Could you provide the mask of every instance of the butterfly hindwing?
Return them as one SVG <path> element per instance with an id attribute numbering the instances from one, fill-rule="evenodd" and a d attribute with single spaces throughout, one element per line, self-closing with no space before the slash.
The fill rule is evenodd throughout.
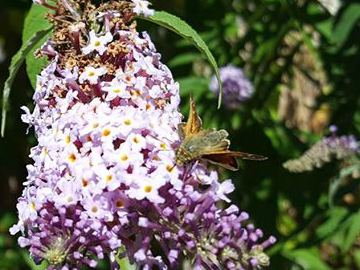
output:
<path id="1" fill-rule="evenodd" d="M 202 159 L 204 159 L 214 164 L 221 166 L 225 168 L 233 171 L 237 171 L 239 168 L 235 157 L 231 155 L 224 153 L 226 154 L 211 154 L 202 156 Z"/>
<path id="2" fill-rule="evenodd" d="M 259 161 L 263 161 L 268 159 L 267 157 L 260 155 L 247 153 L 243 152 L 226 150 L 227 151 L 220 151 L 211 153 L 211 154 L 216 155 L 224 155 L 231 156 L 235 158 L 239 158 L 243 159 Z M 205 153 L 204 157 L 206 155 Z"/>
<path id="3" fill-rule="evenodd" d="M 228 169 L 233 170 L 235 171 L 239 169 L 236 159 L 237 158 L 246 159 L 251 160 L 262 161 L 267 159 L 267 157 L 259 155 L 246 153 L 242 152 L 238 152 L 226 150 L 227 151 L 221 151 L 205 155 L 204 155 L 200 158 L 207 160 L 212 163 L 216 164 Z"/>
<path id="4" fill-rule="evenodd" d="M 228 150 L 228 149 L 230 145 L 230 141 L 227 139 L 228 135 L 227 131 L 223 130 L 219 130 L 219 131 L 213 129 L 213 130 L 202 131 L 203 135 L 202 137 L 203 145 L 202 154 L 210 154 L 215 152 L 224 151 Z"/>
<path id="5" fill-rule="evenodd" d="M 182 122 L 183 123 L 178 124 L 178 133 L 181 140 L 184 140 L 185 139 L 186 129 L 186 123 Z"/>
<path id="6" fill-rule="evenodd" d="M 254 154 L 247 153 L 238 151 L 229 151 L 231 155 L 237 158 L 245 159 L 249 160 L 262 161 L 269 159 L 265 156 Z"/>

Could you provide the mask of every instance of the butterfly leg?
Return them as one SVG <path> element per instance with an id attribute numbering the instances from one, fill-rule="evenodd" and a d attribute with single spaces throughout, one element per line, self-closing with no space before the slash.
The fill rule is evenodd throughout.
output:
<path id="1" fill-rule="evenodd" d="M 197 167 L 199 161 L 198 160 L 194 162 L 187 165 L 185 165 L 185 170 L 183 176 L 183 180 L 184 182 L 189 178 L 191 177 L 191 173 L 194 169 L 195 168 Z"/>
<path id="2" fill-rule="evenodd" d="M 186 181 L 189 170 L 189 166 L 186 164 L 185 163 L 184 168 L 182 179 L 184 183 Z"/>
<path id="3" fill-rule="evenodd" d="M 195 175 L 195 179 L 196 179 L 198 184 L 204 184 L 204 180 L 202 180 L 197 170 L 199 169 L 203 169 L 203 170 L 207 171 L 207 167 L 202 163 L 198 161 L 196 161 L 196 162 L 193 166 Z"/>

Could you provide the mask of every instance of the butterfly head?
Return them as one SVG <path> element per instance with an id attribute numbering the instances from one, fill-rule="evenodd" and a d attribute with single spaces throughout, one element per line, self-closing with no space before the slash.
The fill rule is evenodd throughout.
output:
<path id="1" fill-rule="evenodd" d="M 176 164 L 179 166 L 183 166 L 184 164 L 189 163 L 192 159 L 192 158 L 188 151 L 181 145 L 180 146 L 176 151 L 175 156 L 176 160 Z"/>

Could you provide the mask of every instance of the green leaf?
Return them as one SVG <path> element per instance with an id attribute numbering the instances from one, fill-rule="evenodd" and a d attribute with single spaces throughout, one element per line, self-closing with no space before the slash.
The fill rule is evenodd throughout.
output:
<path id="1" fill-rule="evenodd" d="M 50 29 L 47 29 L 36 32 L 32 38 L 27 41 L 29 42 L 24 43 L 18 52 L 13 56 L 9 69 L 9 76 L 5 82 L 3 92 L 2 116 L 1 123 L 1 136 L 3 137 L 5 132 L 5 128 L 6 118 L 8 103 L 9 98 L 12 84 L 19 69 L 28 54 L 34 47 L 44 36 L 50 32 Z"/>
<path id="2" fill-rule="evenodd" d="M 139 17 L 141 18 L 157 24 L 166 28 L 178 34 L 184 38 L 190 41 L 205 55 L 212 66 L 219 83 L 220 89 L 218 104 L 219 108 L 221 104 L 222 94 L 222 85 L 220 76 L 220 72 L 217 64 L 213 56 L 208 47 L 198 33 L 189 25 L 185 22 L 179 18 L 166 12 L 162 11 L 156 11 L 154 15 L 150 17 Z"/>
<path id="3" fill-rule="evenodd" d="M 356 212 L 358 213 L 353 214 L 351 218 L 352 220 L 350 223 L 349 230 L 344 243 L 342 250 L 344 254 L 347 253 L 350 248 L 355 240 L 359 235 L 360 231 L 360 211 Z"/>
<path id="4" fill-rule="evenodd" d="M 173 68 L 184 65 L 192 64 L 195 60 L 196 61 L 203 59 L 203 57 L 201 54 L 197 53 L 184 53 L 186 54 L 181 54 L 175 57 L 170 61 L 168 63 L 168 67 Z"/>
<path id="5" fill-rule="evenodd" d="M 118 253 L 115 257 L 116 260 L 119 265 L 121 270 L 137 270 L 136 265 L 130 263 L 130 262 L 128 258 L 129 257 L 119 258 L 119 254 L 125 252 L 125 248 L 123 247 L 121 247 L 118 252 Z"/>
<path id="6" fill-rule="evenodd" d="M 335 26 L 332 37 L 333 37 L 333 40 L 339 49 L 344 43 L 345 43 L 350 33 L 359 19 L 360 19 L 360 4 L 358 3 L 352 3 L 354 4 L 350 4 L 342 14 L 338 22 Z"/>
<path id="7" fill-rule="evenodd" d="M 186 77 L 184 78 L 180 78 L 177 80 L 180 85 L 181 90 L 181 96 L 188 96 L 192 93 L 196 96 L 201 94 L 205 92 L 204 90 L 208 88 L 209 83 L 209 79 L 204 78 L 192 77 Z"/>
<path id="8" fill-rule="evenodd" d="M 339 227 L 341 223 L 346 217 L 349 211 L 344 207 L 337 206 L 328 210 L 326 214 L 326 221 L 317 228 L 316 233 L 317 237 L 321 238 L 325 238 L 331 235 L 338 230 Z"/>
<path id="9" fill-rule="evenodd" d="M 332 30 L 334 20 L 332 16 L 331 18 L 327 19 L 328 20 L 321 21 L 315 24 L 314 26 L 326 39 L 330 41 L 332 39 L 333 29 Z"/>
<path id="10" fill-rule="evenodd" d="M 127 270 L 136 270 L 136 266 L 131 264 L 130 263 L 127 257 L 122 259 L 117 259 L 118 263 L 119 263 L 120 269 Z"/>
<path id="11" fill-rule="evenodd" d="M 287 250 L 283 252 L 283 255 L 289 259 L 296 262 L 297 263 L 307 270 L 331 270 L 331 268 L 324 263 L 321 259 L 319 250 L 315 247 L 311 248 L 294 250 L 290 250 L 292 251 Z"/>
<path id="12" fill-rule="evenodd" d="M 24 27 L 22 37 L 23 45 L 37 32 L 52 27 L 49 21 L 45 19 L 45 14 L 50 10 L 42 5 L 33 4 L 26 18 L 24 23 Z M 42 38 L 37 42 L 33 48 L 26 57 L 26 70 L 32 86 L 35 90 L 36 86 L 36 77 L 47 64 L 46 58 L 35 58 L 34 53 L 39 48 L 48 40 L 52 33 L 50 31 Z"/>
<path id="13" fill-rule="evenodd" d="M 354 260 L 358 270 L 359 268 L 360 270 L 360 250 L 355 250 L 353 256 L 354 256 Z"/>
<path id="14" fill-rule="evenodd" d="M 23 251 L 25 250 L 21 251 L 21 254 L 23 258 L 27 264 L 30 268 L 32 270 L 43 270 L 47 269 L 48 265 L 44 260 L 40 265 L 36 265 L 34 261 L 31 258 L 28 251 Z"/>

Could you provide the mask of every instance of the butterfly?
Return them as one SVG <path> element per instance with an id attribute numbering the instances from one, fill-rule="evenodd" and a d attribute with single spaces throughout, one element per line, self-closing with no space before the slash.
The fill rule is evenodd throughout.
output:
<path id="1" fill-rule="evenodd" d="M 267 157 L 259 155 L 229 150 L 230 142 L 227 138 L 229 134 L 225 129 L 217 130 L 213 129 L 207 130 L 202 130 L 202 122 L 197 113 L 194 99 L 192 95 L 190 97 L 190 108 L 188 122 L 179 124 L 179 134 L 182 141 L 175 154 L 176 161 L 176 165 L 181 166 L 197 160 L 205 160 L 209 162 L 234 171 L 238 170 L 239 168 L 236 158 L 261 161 L 267 159 Z"/>

